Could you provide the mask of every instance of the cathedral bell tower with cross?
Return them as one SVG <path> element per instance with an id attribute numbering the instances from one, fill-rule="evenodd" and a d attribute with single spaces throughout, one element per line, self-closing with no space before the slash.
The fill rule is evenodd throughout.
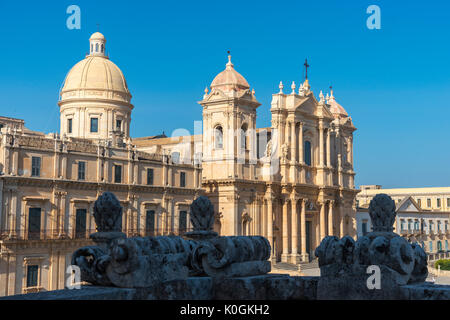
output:
<path id="1" fill-rule="evenodd" d="M 255 91 L 251 89 L 247 81 L 241 74 L 237 72 L 231 60 L 230 52 L 228 50 L 228 60 L 224 70 L 215 77 L 210 86 L 206 88 L 203 98 L 199 103 L 203 108 L 202 173 L 204 182 L 214 181 L 216 192 L 222 191 L 230 194 L 231 200 L 220 205 L 221 199 L 215 199 L 215 194 L 208 194 L 213 203 L 219 206 L 218 211 L 225 212 L 233 212 L 232 216 L 226 219 L 227 225 L 222 226 L 221 234 L 228 235 L 236 235 L 241 234 L 239 205 L 237 200 L 241 187 L 237 181 L 241 179 L 255 179 L 256 175 L 257 154 L 256 133 L 256 110 L 260 105 L 255 96 Z M 227 207 L 222 210 L 222 206 Z"/>

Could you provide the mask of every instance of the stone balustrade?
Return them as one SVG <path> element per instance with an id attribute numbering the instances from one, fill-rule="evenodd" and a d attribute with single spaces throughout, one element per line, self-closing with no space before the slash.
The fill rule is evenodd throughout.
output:
<path id="1" fill-rule="evenodd" d="M 378 195 L 372 200 L 369 211 L 374 224 L 373 231 L 355 242 L 352 238 L 347 236 L 340 239 L 334 236 L 326 236 L 316 251 L 321 271 L 321 277 L 300 277 L 281 274 L 270 274 L 270 243 L 263 237 L 220 237 L 213 231 L 214 211 L 211 202 L 205 197 L 198 197 L 191 206 L 191 221 L 195 229 L 184 236 L 136 237 L 127 238 L 121 231 L 121 221 L 122 208 L 113 194 L 105 193 L 97 201 L 94 208 L 97 232 L 91 235 L 96 245 L 78 249 L 73 255 L 72 263 L 81 269 L 81 280 L 91 284 L 79 288 L 4 297 L 3 300 L 175 300 L 183 299 L 194 300 L 288 300 L 357 299 L 450 300 L 450 286 L 436 285 L 424 281 L 428 274 L 426 254 L 420 246 L 412 244 L 393 232 L 392 224 L 395 218 L 395 203 L 387 195 Z M 367 268 L 376 266 L 380 271 L 380 287 L 369 287 Z"/>

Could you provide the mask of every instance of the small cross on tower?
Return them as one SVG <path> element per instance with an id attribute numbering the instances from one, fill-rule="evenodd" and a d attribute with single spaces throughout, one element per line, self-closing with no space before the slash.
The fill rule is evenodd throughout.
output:
<path id="1" fill-rule="evenodd" d="M 307 61 L 307 59 L 305 59 L 305 64 L 304 62 L 305 70 L 305 80 L 309 79 L 308 78 L 308 67 L 310 67 L 310 66 Z"/>

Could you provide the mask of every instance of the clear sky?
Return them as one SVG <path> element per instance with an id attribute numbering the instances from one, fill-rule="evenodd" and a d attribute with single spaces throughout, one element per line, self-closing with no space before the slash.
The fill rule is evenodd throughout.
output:
<path id="1" fill-rule="evenodd" d="M 378 1 L 374 0 L 268 1 L 87 1 L 0 1 L 0 115 L 25 119 L 27 128 L 47 132 L 59 132 L 58 93 L 66 74 L 88 51 L 88 39 L 100 23 L 100 30 L 107 39 L 107 52 L 124 73 L 133 97 L 134 107 L 131 133 L 133 137 L 160 134 L 163 130 L 169 136 L 176 128 L 185 128 L 192 132 L 194 120 L 201 120 L 201 107 L 197 103 L 202 97 L 204 89 L 225 66 L 227 50 L 231 50 L 234 65 L 256 91 L 256 95 L 262 105 L 258 110 L 257 127 L 270 126 L 270 109 L 271 94 L 278 92 L 278 81 L 283 81 L 288 92 L 293 79 L 298 85 L 303 79 L 303 63 L 306 56 L 311 66 L 309 73 L 310 83 L 315 95 L 333 85 L 335 96 L 351 116 L 356 127 L 354 148 L 356 184 L 378 184 L 389 187 L 450 186 L 450 146 L 449 142 L 450 96 L 450 5 L 448 1 Z M 81 10 L 81 30 L 70 30 L 66 28 L 67 6 L 77 4 Z M 368 6 L 373 4 L 381 7 L 381 30 L 369 30 L 366 25 Z"/>

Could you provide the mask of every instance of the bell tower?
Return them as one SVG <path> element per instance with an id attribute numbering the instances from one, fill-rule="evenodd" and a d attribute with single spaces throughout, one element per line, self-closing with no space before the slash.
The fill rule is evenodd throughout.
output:
<path id="1" fill-rule="evenodd" d="M 223 221 L 220 225 L 220 230 L 215 230 L 222 235 L 241 235 L 245 229 L 243 218 L 247 209 L 245 204 L 248 199 L 244 193 L 246 181 L 256 179 L 257 150 L 256 145 L 256 110 L 261 104 L 256 100 L 254 90 L 250 90 L 250 86 L 242 75 L 236 71 L 229 55 L 225 69 L 215 77 L 210 87 L 210 92 L 206 87 L 203 100 L 198 103 L 203 106 L 203 133 L 202 184 L 206 191 L 206 195 L 211 199 L 217 212 L 223 212 Z"/>
<path id="2" fill-rule="evenodd" d="M 211 84 L 210 91 L 206 87 L 203 100 L 198 103 L 203 106 L 203 179 L 241 179 L 246 178 L 254 179 L 257 156 L 256 151 L 256 110 L 261 104 L 256 100 L 254 90 L 250 90 L 250 86 L 243 76 L 236 71 L 231 60 L 231 55 L 228 55 L 228 62 L 224 71 L 218 74 Z"/>

